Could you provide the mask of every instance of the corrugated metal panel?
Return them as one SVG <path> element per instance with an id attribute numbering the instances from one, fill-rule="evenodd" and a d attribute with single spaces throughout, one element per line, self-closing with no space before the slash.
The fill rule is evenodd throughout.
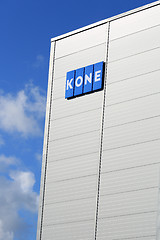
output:
<path id="1" fill-rule="evenodd" d="M 57 239 L 66 240 L 72 240 L 93 240 L 94 238 L 94 221 L 92 220 L 88 221 L 76 222 L 64 224 L 51 226 L 49 227 L 46 226 L 43 228 L 42 239 L 49 240 Z"/>
<path id="2" fill-rule="evenodd" d="M 93 47 L 93 46 L 101 44 L 106 42 L 107 30 L 107 26 L 109 25 L 104 24 L 104 25 L 96 27 L 87 31 L 82 32 L 58 41 L 57 43 L 56 52 L 56 58 L 62 57 L 69 54 L 72 54 L 79 51 L 83 50 L 87 48 Z"/>
<path id="3" fill-rule="evenodd" d="M 102 171 L 110 171 L 114 171 L 127 168 L 131 168 L 146 165 L 155 164 L 159 164 L 160 162 L 160 139 L 158 140 L 144 143 L 135 145 L 128 146 L 125 148 L 119 148 L 111 150 L 105 151 L 103 151 L 103 158 Z"/>
<path id="4" fill-rule="evenodd" d="M 117 40 L 111 41 L 110 40 L 109 51 L 109 62 L 115 61 L 119 59 L 123 58 L 136 54 L 138 54 L 145 51 L 159 47 L 160 47 L 160 25 L 158 25 L 140 32 L 134 33 L 132 35 L 128 35 Z M 112 28 L 112 22 L 111 24 L 111 30 Z"/>
<path id="5" fill-rule="evenodd" d="M 135 196 L 137 190 L 151 188 L 157 188 L 157 192 L 158 191 L 159 177 L 159 167 L 156 165 L 151 165 L 128 169 L 120 170 L 122 171 L 107 172 L 108 169 L 104 169 L 103 164 L 102 166 L 101 187 L 101 196 L 106 195 L 117 194 L 117 198 L 118 198 L 118 194 L 124 192 L 128 192 L 135 191 Z M 157 194 L 157 202 L 158 200 L 158 192 Z M 103 158 L 103 162 L 105 161 Z"/>
<path id="6" fill-rule="evenodd" d="M 110 36 L 110 40 L 116 39 L 142 30 L 148 28 L 152 27 L 156 25 L 160 24 L 160 17 L 159 19 L 160 13 L 160 6 L 158 5 L 156 6 L 139 12 L 122 18 L 116 20 L 111 22 Z"/>
<path id="7" fill-rule="evenodd" d="M 95 212 L 93 211 L 95 207 L 95 199 L 94 197 L 94 201 L 91 201 L 90 197 L 89 199 L 82 199 L 74 201 L 62 202 L 55 204 L 53 204 L 45 205 L 45 209 L 44 210 L 45 212 L 43 224 L 46 225 L 53 225 L 60 224 L 70 223 L 77 222 L 94 219 Z"/>
<path id="8" fill-rule="evenodd" d="M 61 160 L 62 159 L 66 158 L 68 159 L 72 157 L 88 154 L 93 153 L 95 153 L 99 151 L 100 141 L 100 132 L 98 131 L 94 131 L 96 132 L 86 133 L 85 134 L 72 137 L 66 139 L 62 139 L 50 142 L 49 147 L 49 161 Z"/>
<path id="9" fill-rule="evenodd" d="M 92 220 L 92 232 L 89 230 L 86 237 L 88 239 L 92 238 L 94 233 L 94 225 L 96 206 L 97 174 L 98 170 L 100 142 L 101 136 L 101 128 L 103 101 L 103 91 L 69 100 L 64 99 L 65 77 L 67 71 L 105 60 L 106 50 L 106 43 L 94 46 L 95 38 L 91 43 L 90 48 L 86 49 L 86 45 L 81 40 L 81 33 L 78 39 L 80 44 L 75 43 L 75 48 L 68 47 L 68 51 L 65 47 L 67 43 L 74 40 L 64 40 L 64 46 L 66 50 L 64 58 L 59 55 L 63 54 L 59 48 L 58 53 L 59 57 L 55 60 L 53 97 L 51 118 L 50 133 L 48 156 L 48 164 L 46 186 L 44 216 L 44 227 L 50 224 L 53 228 L 52 235 L 57 240 L 66 239 L 70 236 L 75 236 L 76 240 L 80 238 L 79 233 L 83 238 L 83 227 L 82 222 L 86 221 L 85 229 L 90 229 L 90 223 Z M 67 237 L 68 231 L 67 226 L 73 226 L 77 221 L 76 231 L 71 229 L 72 234 Z M 43 239 L 47 239 L 49 234 L 43 233 Z M 103 37 L 107 33 L 105 25 L 104 30 Z M 60 44 L 58 47 L 63 46 L 63 39 Z M 54 95 L 58 87 L 58 94 Z M 61 230 L 58 234 L 56 228 Z M 73 50 L 72 55 L 68 52 Z M 102 35 L 98 37 L 102 40 Z"/>
<path id="10" fill-rule="evenodd" d="M 71 100 L 67 100 L 63 98 L 58 100 L 55 100 L 53 101 L 51 119 L 54 120 L 52 119 L 66 118 L 66 117 L 78 114 L 85 112 L 88 112 L 97 109 L 101 109 L 103 98 L 103 91 L 99 92 L 97 92 L 87 95 L 75 98 Z"/>
<path id="11" fill-rule="evenodd" d="M 149 118 L 153 118 L 159 116 L 160 116 L 160 110 L 159 106 L 160 100 L 160 94 L 155 94 L 157 95 L 151 95 L 147 97 L 137 99 L 110 106 L 106 107 L 107 116 L 105 125 L 106 127 L 110 127 L 123 124 L 126 124 L 130 122 L 138 121 Z"/>
<path id="12" fill-rule="evenodd" d="M 157 209 L 157 203 L 158 189 L 152 188 L 154 189 L 145 189 L 137 191 L 128 192 L 111 195 L 101 196 L 100 200 L 99 209 L 99 217 L 100 219 L 113 217 L 117 217 L 121 216 L 134 214 L 138 213 L 142 213 L 150 211 L 156 211 Z"/>
<path id="13" fill-rule="evenodd" d="M 54 101 L 58 99 L 63 99 L 65 95 L 65 86 L 64 88 L 66 81 L 66 77 L 63 76 L 63 77 L 57 79 L 53 81 L 53 88 L 57 90 L 55 92 L 54 90 L 53 99 Z"/>
<path id="14" fill-rule="evenodd" d="M 116 218 L 111 218 L 99 219 L 98 222 L 98 235 L 97 239 L 101 240 L 112 239 L 116 240 L 133 239 L 144 239 L 148 236 L 153 236 L 150 238 L 151 240 L 156 233 L 156 215 L 155 211 L 150 213 L 144 213 L 132 215 L 118 217 Z"/>
<path id="15" fill-rule="evenodd" d="M 104 131 L 104 145 L 103 149 L 106 150 L 112 149 L 114 148 L 118 148 L 135 144 L 142 143 L 140 142 L 152 141 L 160 138 L 160 117 L 156 117 L 158 118 L 149 119 L 142 121 L 135 122 L 115 127 L 111 128 L 106 128 Z"/>
<path id="16" fill-rule="evenodd" d="M 102 110 L 101 109 L 95 110 L 87 112 L 89 111 L 87 111 L 83 113 L 70 116 L 69 116 L 66 118 L 62 118 L 57 120 L 51 121 L 51 128 L 52 130 L 50 134 L 50 141 L 62 138 L 67 138 L 71 136 L 75 136 L 79 134 L 83 134 L 83 133 L 95 131 L 100 129 L 100 125 L 96 123 L 100 123 L 101 121 L 101 114 Z"/>
<path id="17" fill-rule="evenodd" d="M 85 155 L 83 155 L 71 158 L 66 158 L 62 160 L 54 161 L 49 161 L 48 165 L 47 178 L 47 182 L 55 181 L 59 181 L 64 179 L 77 178 L 82 177 L 84 176 L 97 174 L 97 160 L 99 156 L 99 154 L 98 152 L 96 153 Z M 87 163 L 89 162 L 90 164 Z M 54 171 L 54 175 L 53 173 Z"/>
<path id="18" fill-rule="evenodd" d="M 117 40 L 111 41 L 109 47 L 109 62 L 115 61 L 122 58 L 128 57 L 135 54 L 138 54 L 145 51 L 159 47 L 160 47 L 160 25 L 153 27 L 140 32 L 134 33 L 134 34 L 123 37 Z M 112 29 L 112 25 L 111 23 L 111 27 Z"/>
<path id="19" fill-rule="evenodd" d="M 159 90 L 160 84 L 159 80 L 160 74 L 160 17 L 160 6 L 122 18 L 112 22 L 110 28 L 109 59 L 105 115 L 103 147 L 101 175 L 99 208 L 98 225 L 98 233 L 97 240 L 110 239 L 142 239 L 147 236 L 153 238 L 156 234 L 156 221 L 158 205 L 159 172 L 160 164 L 160 112 L 159 107 L 160 97 Z"/>
<path id="20" fill-rule="evenodd" d="M 140 76 L 123 81 L 116 82 L 114 83 L 108 84 L 107 90 L 107 105 L 110 105 L 115 104 L 121 102 L 127 101 L 138 98 L 144 97 L 148 95 L 159 93 L 160 85 L 160 80 L 159 82 L 160 74 L 160 70 L 153 72 Z"/>
<path id="21" fill-rule="evenodd" d="M 91 202 L 95 202 L 95 198 L 96 186 L 97 178 L 96 174 L 92 176 L 85 176 L 80 178 L 76 178 L 64 179 L 60 181 L 48 182 L 46 188 L 46 193 L 47 197 L 45 200 L 45 204 L 49 204 L 54 203 L 71 201 L 80 199 L 89 198 Z M 94 196 L 94 200 L 93 198 Z"/>
<path id="22" fill-rule="evenodd" d="M 155 239 L 157 210 L 160 152 L 159 144 L 160 140 L 160 112 L 158 104 L 160 100 L 159 90 L 160 35 L 160 17 L 160 6 L 151 8 L 111 22 L 110 47 L 109 54 L 107 104 L 105 111 L 105 119 L 101 177 L 98 228 L 97 240 L 109 239 L 142 239 L 151 240 Z M 98 92 L 70 100 L 65 100 L 64 95 L 66 72 L 81 67 L 100 61 L 105 61 L 106 51 L 107 24 L 57 41 L 52 109 L 49 148 L 48 163 L 44 214 L 44 223 L 42 235 L 42 240 L 49 240 L 53 239 L 60 240 L 94 240 L 94 232 L 96 203 L 97 175 L 100 147 L 103 98 L 104 91 Z"/>
<path id="23" fill-rule="evenodd" d="M 157 49 L 156 49 L 149 51 L 136 55 L 129 57 L 110 63 L 109 62 L 108 69 L 108 83 L 111 83 L 135 77 L 136 76 L 148 73 L 149 72 L 159 70 L 160 68 L 159 61 L 160 63 L 160 48 L 159 48 Z"/>

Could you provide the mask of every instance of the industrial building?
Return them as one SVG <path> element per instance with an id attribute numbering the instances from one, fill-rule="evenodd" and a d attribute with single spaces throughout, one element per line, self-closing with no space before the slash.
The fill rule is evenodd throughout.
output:
<path id="1" fill-rule="evenodd" d="M 57 37 L 51 40 L 50 60 L 44 140 L 39 211 L 37 231 L 37 240 L 146 240 L 160 240 L 160 234 L 160 93 L 160 0 L 150 4 Z"/>

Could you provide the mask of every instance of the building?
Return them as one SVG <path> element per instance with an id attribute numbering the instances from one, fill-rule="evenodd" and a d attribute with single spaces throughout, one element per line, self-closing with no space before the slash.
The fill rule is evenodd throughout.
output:
<path id="1" fill-rule="evenodd" d="M 44 140 L 39 214 L 37 233 L 37 240 L 123 240 L 128 239 L 137 240 L 160 240 L 159 226 L 160 202 L 159 198 L 160 166 L 160 0 L 145 6 L 77 30 L 52 39 L 51 46 L 49 74 L 47 104 Z M 66 76 L 68 72 L 94 64 L 104 61 L 104 84 L 102 90 L 67 99 L 65 98 Z"/>

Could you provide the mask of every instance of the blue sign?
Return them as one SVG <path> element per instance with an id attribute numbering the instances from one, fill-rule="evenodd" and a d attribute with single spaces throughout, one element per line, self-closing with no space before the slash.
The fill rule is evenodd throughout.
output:
<path id="1" fill-rule="evenodd" d="M 84 82 L 84 86 L 83 93 L 87 93 L 92 91 L 92 87 L 93 83 L 92 85 L 93 81 L 93 65 L 91 65 L 86 67 L 85 68 L 85 73 Z"/>
<path id="2" fill-rule="evenodd" d="M 93 87 L 93 91 L 97 90 L 102 88 L 102 84 L 103 70 L 103 62 L 98 62 L 100 63 L 94 64 L 94 74 Z"/>
<path id="3" fill-rule="evenodd" d="M 65 98 L 69 98 L 73 96 L 74 90 L 74 85 L 75 71 L 69 71 L 71 72 L 67 72 L 66 82 L 65 97 Z"/>
<path id="4" fill-rule="evenodd" d="M 83 87 L 84 73 L 84 68 L 81 68 L 76 70 L 75 79 L 74 95 L 74 96 L 81 95 L 83 91 Z"/>
<path id="5" fill-rule="evenodd" d="M 76 97 L 83 94 L 90 93 L 94 91 L 101 90 L 103 87 L 103 80 L 104 62 L 100 62 L 98 63 L 81 68 L 68 72 L 67 73 L 66 79 L 65 98 L 70 99 L 68 98 Z"/>

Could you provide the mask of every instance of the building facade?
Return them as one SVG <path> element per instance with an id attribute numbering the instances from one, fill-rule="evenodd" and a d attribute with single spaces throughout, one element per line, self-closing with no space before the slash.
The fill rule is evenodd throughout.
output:
<path id="1" fill-rule="evenodd" d="M 160 180 L 160 0 L 148 5 L 77 30 L 52 39 L 51 46 L 47 102 L 42 165 L 39 213 L 37 231 L 37 240 L 123 240 L 127 239 L 152 240 L 160 239 L 159 227 L 160 223 L 160 201 L 159 196 Z M 66 76 L 67 72 L 94 64 L 104 61 L 104 84 L 101 90 L 69 99 L 65 99 Z"/>

